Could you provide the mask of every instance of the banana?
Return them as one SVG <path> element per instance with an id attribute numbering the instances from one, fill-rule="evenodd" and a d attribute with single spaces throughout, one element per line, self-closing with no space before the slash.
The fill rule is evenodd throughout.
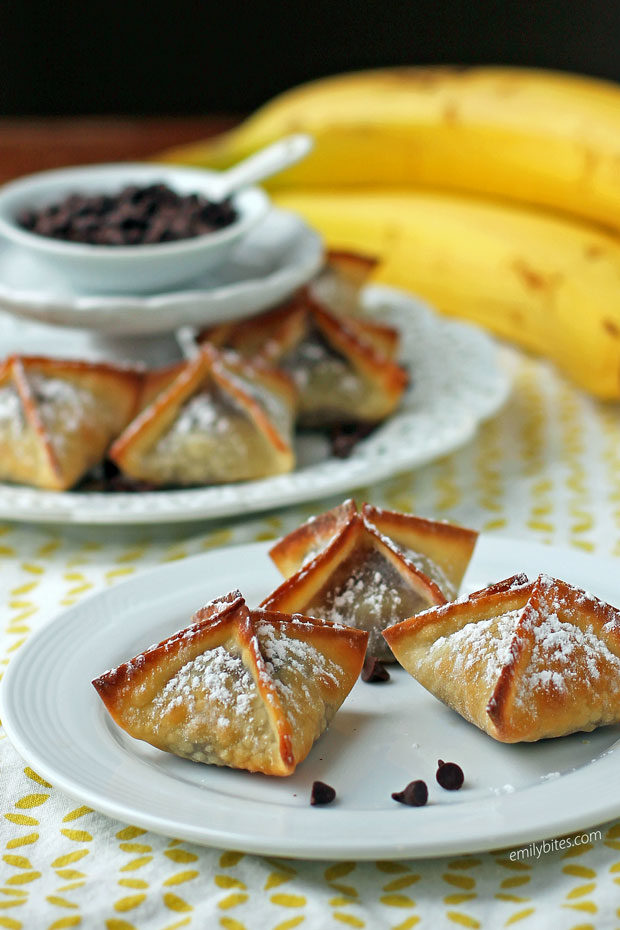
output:
<path id="1" fill-rule="evenodd" d="M 601 398 L 620 398 L 620 240 L 593 226 L 529 208 L 444 193 L 372 190 L 351 193 L 329 191 L 321 192 L 280 191 L 274 199 L 279 206 L 296 211 L 324 235 L 328 247 L 376 254 L 382 261 L 372 280 L 412 290 L 444 313 L 476 322 L 525 348 L 549 357 L 575 382 Z"/>
<path id="2" fill-rule="evenodd" d="M 307 84 L 280 95 L 223 138 L 165 152 L 164 159 L 223 169 L 260 147 L 289 132 L 307 131 L 315 137 L 315 149 L 307 159 L 271 180 L 271 188 L 296 187 L 426 187 L 474 193 L 547 207 L 620 229 L 620 87 L 600 80 L 561 73 L 521 69 L 488 67 L 466 69 L 421 67 L 379 70 L 341 75 Z"/>
<path id="3" fill-rule="evenodd" d="M 507 68 L 401 68 L 346 74 L 307 84 L 281 95 L 224 137 L 164 153 L 167 160 L 224 168 L 286 133 L 305 131 L 315 136 L 314 153 L 270 182 L 277 204 L 296 210 L 324 234 L 329 247 L 375 253 L 382 260 L 374 279 L 416 291 L 445 313 L 475 321 L 530 350 L 549 356 L 576 382 L 599 397 L 620 399 L 620 235 L 620 99 L 620 86 L 569 74 Z"/>

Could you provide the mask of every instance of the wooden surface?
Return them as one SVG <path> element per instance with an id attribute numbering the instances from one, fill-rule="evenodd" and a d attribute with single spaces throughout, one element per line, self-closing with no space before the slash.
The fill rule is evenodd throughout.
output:
<path id="1" fill-rule="evenodd" d="M 226 131 L 238 122 L 239 118 L 223 116 L 207 116 L 187 118 L 122 118 L 96 117 L 29 119 L 0 119 L 0 183 L 31 172 L 70 165 L 109 161 L 146 159 L 167 147 L 191 142 Z"/>

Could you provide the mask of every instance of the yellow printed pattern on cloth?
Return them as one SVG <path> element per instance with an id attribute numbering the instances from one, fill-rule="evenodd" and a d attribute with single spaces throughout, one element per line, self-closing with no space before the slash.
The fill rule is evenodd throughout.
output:
<path id="1" fill-rule="evenodd" d="M 602 840 L 530 860 L 511 861 L 507 851 L 417 862 L 302 862 L 203 848 L 111 820 L 57 791 L 19 758 L 0 728 L 0 928 L 11 930 L 58 930 L 75 927 L 115 930 L 171 930 L 183 927 L 214 930 L 324 930 L 328 928 L 488 928 L 515 927 L 573 930 L 620 924 L 620 822 L 601 826 Z M 355 493 L 377 504 L 459 522 L 487 532 L 575 547 L 582 551 L 620 557 L 620 419 L 617 408 L 599 404 L 570 387 L 544 364 L 524 357 L 514 361 L 515 394 L 498 417 L 483 426 L 475 442 L 436 463 Z M 224 545 L 278 537 L 321 508 L 337 503 L 336 497 L 239 524 L 198 532 L 191 523 L 169 535 L 147 529 L 124 536 L 122 532 L 85 529 L 69 533 L 38 527 L 0 525 L 0 674 L 31 633 L 59 610 L 140 570 Z"/>

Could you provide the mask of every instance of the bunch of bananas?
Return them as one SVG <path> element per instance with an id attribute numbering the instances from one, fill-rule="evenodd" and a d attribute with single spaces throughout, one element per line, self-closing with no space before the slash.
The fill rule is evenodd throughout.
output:
<path id="1" fill-rule="evenodd" d="M 549 72 L 501 68 L 405 68 L 344 75 L 307 84 L 277 97 L 235 130 L 218 139 L 165 153 L 165 159 L 223 169 L 264 145 L 291 132 L 307 131 L 316 139 L 312 155 L 268 183 L 277 204 L 298 211 L 323 234 L 329 247 L 367 252 L 382 259 L 374 279 L 413 290 L 447 314 L 473 320 L 528 349 L 551 357 L 574 381 L 601 398 L 620 399 L 620 87 L 593 79 Z"/>

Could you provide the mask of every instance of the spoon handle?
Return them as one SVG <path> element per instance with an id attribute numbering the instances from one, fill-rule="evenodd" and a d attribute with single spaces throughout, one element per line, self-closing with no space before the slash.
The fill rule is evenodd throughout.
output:
<path id="1" fill-rule="evenodd" d="M 310 152 L 314 144 L 313 138 L 305 134 L 293 134 L 281 139 L 243 160 L 230 169 L 222 173 L 218 179 L 218 197 L 223 200 L 231 194 L 241 189 L 273 175 L 303 158 Z"/>

